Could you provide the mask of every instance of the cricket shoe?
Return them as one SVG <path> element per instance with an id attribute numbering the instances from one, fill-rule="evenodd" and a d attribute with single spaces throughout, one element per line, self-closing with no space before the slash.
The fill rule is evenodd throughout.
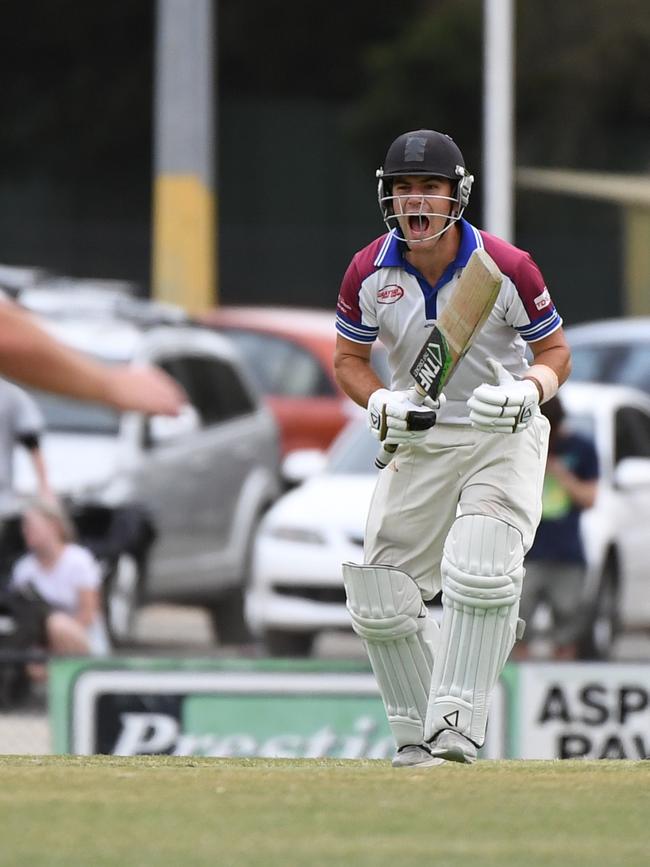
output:
<path id="1" fill-rule="evenodd" d="M 431 754 L 427 746 L 423 744 L 417 745 L 413 744 L 403 746 L 398 749 L 392 760 L 392 766 L 397 768 L 408 767 L 431 767 L 445 763 L 442 758 L 434 758 Z"/>
<path id="2" fill-rule="evenodd" d="M 475 744 L 459 732 L 452 730 L 444 730 L 435 735 L 429 743 L 429 748 L 432 756 L 449 761 L 471 764 L 477 759 L 477 748 Z"/>

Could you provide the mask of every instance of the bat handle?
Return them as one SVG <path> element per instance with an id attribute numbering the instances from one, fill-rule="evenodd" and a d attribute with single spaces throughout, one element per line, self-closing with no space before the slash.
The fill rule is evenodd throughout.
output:
<path id="1" fill-rule="evenodd" d="M 375 466 L 380 470 L 385 468 L 391 461 L 397 449 L 397 445 L 382 445 L 375 459 Z M 418 385 L 414 385 L 409 391 L 409 399 L 414 403 L 418 405 L 422 405 L 428 393 L 422 389 Z"/>
<path id="2" fill-rule="evenodd" d="M 375 459 L 375 467 L 381 470 L 385 468 L 391 461 L 397 448 L 397 445 L 383 445 L 380 449 Z"/>
<path id="3" fill-rule="evenodd" d="M 427 392 L 420 387 L 420 386 L 416 384 L 409 389 L 409 398 L 411 402 L 417 405 L 422 406 L 427 396 Z"/>

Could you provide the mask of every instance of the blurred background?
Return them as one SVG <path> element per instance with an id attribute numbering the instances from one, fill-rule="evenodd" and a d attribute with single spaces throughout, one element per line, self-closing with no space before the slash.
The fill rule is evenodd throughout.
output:
<path id="1" fill-rule="evenodd" d="M 196 412 L 173 427 L 160 420 L 108 420 L 36 395 L 45 419 L 44 451 L 57 491 L 77 521 L 82 537 L 103 565 L 105 610 L 115 656 L 366 659 L 348 628 L 338 564 L 360 554 L 364 514 L 372 486 L 371 453 L 352 407 L 332 379 L 333 311 L 341 278 L 352 254 L 382 233 L 374 175 L 391 141 L 404 130 L 426 127 L 448 132 L 458 142 L 476 179 L 466 217 L 534 254 L 568 330 L 576 357 L 574 389 L 567 392 L 568 418 L 597 445 L 602 475 L 600 500 L 584 521 L 590 571 L 578 660 L 648 659 L 647 528 L 650 514 L 650 6 L 643 0 L 563 2 L 559 0 L 359 0 L 346 6 L 313 0 L 132 0 L 106 4 L 67 0 L 3 0 L 0 53 L 0 288 L 37 314 L 61 338 L 108 361 L 148 358 L 184 384 Z M 225 480 L 220 454 L 247 443 L 237 466 Z M 34 484 L 17 449 L 16 492 L 25 493 Z M 3 552 L 9 564 L 19 545 L 16 527 Z M 170 489 L 179 502 L 167 516 L 159 505 Z M 205 459 L 190 479 L 189 460 Z"/>
<path id="2" fill-rule="evenodd" d="M 329 3 L 268 0 L 252 3 L 223 0 L 212 5 L 213 182 L 219 210 L 214 235 L 222 302 L 281 303 L 332 306 L 349 254 L 381 232 L 374 194 L 374 172 L 391 140 L 403 130 L 424 126 L 448 131 L 460 142 L 476 178 L 468 219 L 482 223 L 486 182 L 483 170 L 483 3 L 479 0 L 406 0 L 398 6 L 386 0 L 359 0 L 343 10 Z M 133 280 L 148 294 L 151 290 L 156 2 L 147 0 L 110 4 L 4 0 L 0 60 L 2 74 L 0 164 L 2 260 L 6 263 L 36 265 L 67 274 Z M 514 166 L 636 176 L 640 187 L 650 159 L 648 134 L 650 12 L 644 0 L 587 0 L 578 7 L 558 1 L 514 3 Z M 567 322 L 648 310 L 629 310 L 625 281 L 627 207 L 642 203 L 624 201 L 624 178 L 611 193 L 595 184 L 578 196 L 575 183 L 560 180 L 556 192 L 541 191 L 520 177 L 514 189 L 514 237 L 518 245 L 533 250 Z"/>

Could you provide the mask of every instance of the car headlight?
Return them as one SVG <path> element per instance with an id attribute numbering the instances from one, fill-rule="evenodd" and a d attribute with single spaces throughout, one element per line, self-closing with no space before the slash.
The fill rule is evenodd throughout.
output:
<path id="1" fill-rule="evenodd" d="M 307 528 L 284 526 L 273 526 L 266 529 L 266 535 L 276 539 L 303 544 L 322 545 L 326 544 L 326 540 L 318 531 Z"/>

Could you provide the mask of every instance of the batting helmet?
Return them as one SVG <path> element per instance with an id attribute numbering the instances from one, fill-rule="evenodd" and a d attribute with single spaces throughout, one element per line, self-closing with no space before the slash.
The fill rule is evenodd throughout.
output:
<path id="1" fill-rule="evenodd" d="M 452 138 L 445 134 L 431 130 L 420 130 L 405 133 L 396 138 L 388 149 L 383 167 L 377 170 L 377 176 L 383 178 L 410 175 L 432 175 L 457 180 L 465 174 L 465 163 L 462 153 Z"/>
<path id="2" fill-rule="evenodd" d="M 466 171 L 464 158 L 461 151 L 451 137 L 443 133 L 431 130 L 422 129 L 405 133 L 397 137 L 389 147 L 383 165 L 377 170 L 379 206 L 383 217 L 390 229 L 389 220 L 394 219 L 394 213 L 392 201 L 392 179 L 399 176 L 412 175 L 433 176 L 447 178 L 457 183 L 456 194 L 458 205 L 457 220 L 468 203 L 474 177 Z"/>

